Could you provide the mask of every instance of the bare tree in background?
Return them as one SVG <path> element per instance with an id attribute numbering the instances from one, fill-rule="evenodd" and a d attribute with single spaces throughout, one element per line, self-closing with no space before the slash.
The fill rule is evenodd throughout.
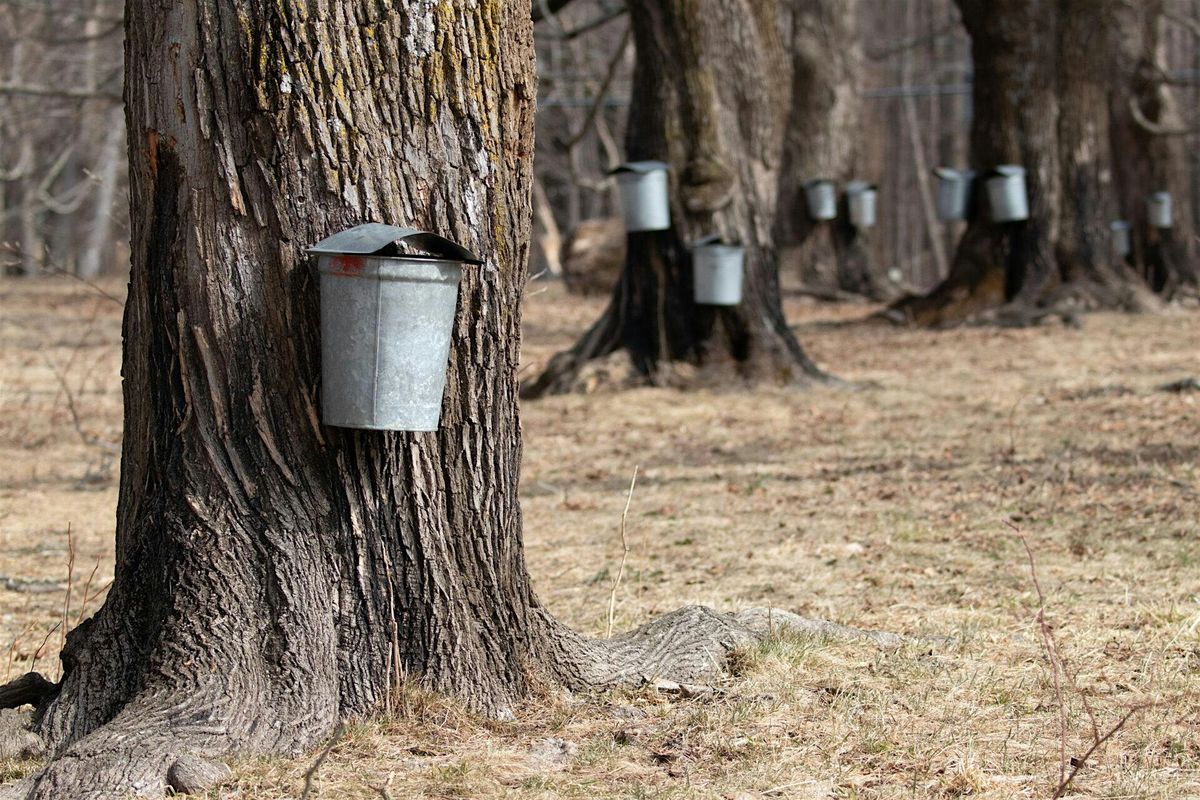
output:
<path id="1" fill-rule="evenodd" d="M 124 251 L 118 245 L 126 229 L 126 219 L 123 118 L 120 110 L 122 15 L 120 0 L 88 0 L 66 4 L 25 0 L 0 0 L 0 50 L 9 56 L 0 63 L 0 244 L 1 273 L 30 274 L 68 272 L 90 277 L 112 267 Z"/>
<path id="2" fill-rule="evenodd" d="M 1200 81 L 1200 71 L 1194 70 L 1184 81 L 1172 76 L 1168 55 L 1168 31 L 1171 25 L 1181 29 L 1192 52 L 1200 53 L 1200 4 L 1147 0 L 1139 4 L 1121 3 L 1116 10 L 1117 29 L 1115 90 L 1110 97 L 1113 149 L 1120 155 L 1114 161 L 1119 213 L 1134 224 L 1134 253 L 1131 260 L 1154 290 L 1170 297 L 1186 290 L 1195 291 L 1200 277 L 1197 213 L 1192 184 L 1198 174 L 1195 169 L 1197 121 L 1193 107 L 1191 121 L 1185 117 L 1178 94 L 1181 86 Z M 1175 208 L 1174 224 L 1169 230 L 1149 226 L 1146 210 L 1146 196 L 1159 191 L 1170 191 Z"/>

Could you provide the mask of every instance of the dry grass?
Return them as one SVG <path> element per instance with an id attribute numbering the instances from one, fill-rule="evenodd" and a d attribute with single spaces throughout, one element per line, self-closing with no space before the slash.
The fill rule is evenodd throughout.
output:
<path id="1" fill-rule="evenodd" d="M 714 698 L 683 699 L 645 690 L 575 698 L 549 691 L 505 723 L 490 722 L 410 686 L 390 719 L 352 724 L 314 777 L 312 798 L 446 797 L 801 798 L 1051 797 L 1060 775 L 1059 700 L 1037 622 L 1039 604 L 1023 546 L 1004 521 L 1015 521 L 1036 556 L 1048 621 L 1062 659 L 1068 757 L 1079 757 L 1132 706 L 1149 703 L 1088 759 L 1068 797 L 1200 798 L 1200 395 L 1157 392 L 1159 383 L 1200 373 L 1200 326 L 1196 314 L 1088 317 L 1083 329 L 970 330 L 936 333 L 820 323 L 860 317 L 866 309 L 792 304 L 789 311 L 816 360 L 846 378 L 875 385 L 862 391 L 640 389 L 569 396 L 526 404 L 523 489 L 528 559 L 542 597 L 565 621 L 601 636 L 622 551 L 619 527 L 634 465 L 642 465 L 627 524 L 628 561 L 616 595 L 616 627 L 628 627 L 687 602 L 726 608 L 768 604 L 859 626 L 954 636 L 957 644 L 884 653 L 867 646 L 784 636 L 738 656 L 736 673 Z M 119 307 L 76 284 L 6 281 L 0 292 L 0 643 L 14 642 L 9 675 L 28 670 L 40 643 L 62 615 L 69 523 L 76 545 L 74 610 L 82 603 L 82 580 L 100 558 L 93 593 L 110 579 L 116 468 L 95 442 L 119 440 Z M 601 302 L 569 299 L 555 286 L 527 301 L 527 372 L 573 338 L 600 310 Z M 298 797 L 310 759 L 239 761 L 236 782 L 211 796 L 237 798 Z M 51 673 L 57 633 L 37 659 Z M 63 383 L 69 387 L 85 438 L 75 428 Z M 0 762 L 0 779 L 32 767 Z"/>

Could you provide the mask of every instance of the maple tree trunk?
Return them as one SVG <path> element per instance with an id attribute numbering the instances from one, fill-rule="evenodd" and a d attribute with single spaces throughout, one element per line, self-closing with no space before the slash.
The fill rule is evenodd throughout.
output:
<path id="1" fill-rule="evenodd" d="M 1134 251 L 1129 260 L 1154 290 L 1169 296 L 1188 286 L 1194 290 L 1200 281 L 1197 259 L 1200 255 L 1192 210 L 1192 195 L 1189 180 L 1187 138 L 1180 134 L 1185 128 L 1177 97 L 1164 78 L 1166 73 L 1164 0 L 1150 0 L 1137 4 L 1118 4 L 1115 20 L 1119 34 L 1113 43 L 1117 56 L 1116 90 L 1111 94 L 1112 142 L 1118 156 L 1114 163 L 1121 216 L 1132 223 Z M 1158 190 L 1170 192 L 1174 208 L 1174 227 L 1160 230 L 1149 225 L 1146 198 Z"/>
<path id="2" fill-rule="evenodd" d="M 783 30 L 790 56 L 791 81 L 780 174 L 779 207 L 776 224 L 776 241 L 787 269 L 797 270 L 804 285 L 826 291 L 841 290 L 879 299 L 891 294 L 889 284 L 873 261 L 869 245 L 870 231 L 858 229 L 850 223 L 845 200 L 840 201 L 838 218 L 830 222 L 814 222 L 808 212 L 803 183 L 815 179 L 829 179 L 841 184 L 864 176 L 856 174 L 863 131 L 861 84 L 865 61 L 858 30 L 858 0 L 793 0 L 783 5 Z"/>
<path id="3" fill-rule="evenodd" d="M 181 752 L 297 752 L 320 740 L 341 718 L 369 712 L 404 674 L 498 714 L 526 691 L 537 614 L 524 565 L 516 488 L 520 456 L 514 375 L 519 341 L 519 293 L 529 241 L 529 189 L 534 87 L 529 15 L 481 3 L 366 14 L 359 3 L 341 0 L 320 17 L 296 3 L 262 8 L 248 0 L 209 0 L 194 5 L 131 4 L 127 22 L 127 104 L 134 219 L 132 269 L 124 326 L 125 425 L 114 582 L 103 609 L 67 637 L 61 691 L 41 713 L 39 729 L 57 758 L 38 780 L 35 797 L 71 797 L 86 774 L 90 792 L 162 784 Z M 462 286 L 442 429 L 432 436 L 328 428 L 318 422 L 318 290 L 305 246 L 365 218 L 441 231 L 487 256 L 498 275 L 469 271 Z M 133 731 L 141 741 L 137 758 L 120 746 Z"/>
<path id="4" fill-rule="evenodd" d="M 627 350 L 637 373 L 653 380 L 661 378 L 675 361 L 703 364 L 731 361 L 743 377 L 784 382 L 822 376 L 792 335 L 781 310 L 776 248 L 773 239 L 785 104 L 778 81 L 763 78 L 786 73 L 786 59 L 772 3 L 765 0 L 640 0 L 628 4 L 637 57 L 626 144 L 628 160 L 663 160 L 671 166 L 672 230 L 629 234 L 625 265 L 608 309 L 574 347 L 554 357 L 541 375 L 524 389 L 527 397 L 570 390 L 581 367 L 589 360 Z M 744 299 L 737 307 L 706 307 L 694 303 L 689 244 L 711 233 L 740 241 L 746 248 Z"/>
<path id="5" fill-rule="evenodd" d="M 1083 0 L 957 0 L 971 38 L 974 69 L 971 157 L 982 178 L 976 182 L 976 214 L 961 237 L 948 278 L 925 296 L 905 298 L 893 305 L 893 312 L 911 322 L 928 325 L 954 324 L 998 309 L 1000 317 L 1021 324 L 1065 304 L 1136 309 L 1147 300 L 1135 276 L 1113 265 L 1110 250 L 1109 225 L 1116 215 L 1114 172 L 1107 108 L 1115 66 L 1111 51 L 1118 26 L 1112 13 L 1119 2 Z M 994 223 L 988 218 L 985 191 L 986 170 L 1004 163 L 1025 166 L 1030 218 L 1020 222 Z"/>

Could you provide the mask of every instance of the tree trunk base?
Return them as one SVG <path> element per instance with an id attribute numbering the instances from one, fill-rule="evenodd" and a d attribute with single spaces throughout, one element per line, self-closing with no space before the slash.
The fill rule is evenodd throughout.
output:
<path id="1" fill-rule="evenodd" d="M 202 793 L 231 777 L 230 769 L 216 760 L 237 751 L 237 742 L 260 738 L 251 729 L 270 725 L 271 709 L 242 698 L 221 698 L 221 707 L 187 698 L 153 695 L 150 699 L 136 698 L 108 723 L 62 749 L 38 775 L 0 788 L 0 800 L 116 800 L 130 796 L 147 797 Z M 891 650 L 915 640 L 892 633 L 863 630 L 774 609 L 752 608 L 734 613 L 720 613 L 706 607 L 686 606 L 627 633 L 605 640 L 582 637 L 537 608 L 544 645 L 540 657 L 547 675 L 574 692 L 599 691 L 658 682 L 697 684 L 713 681 L 728 670 L 730 653 L 788 632 L 839 640 L 858 640 Z M 295 755 L 299 752 L 283 732 L 273 752 Z"/>
<path id="2" fill-rule="evenodd" d="M 621 318 L 615 301 L 573 347 L 555 355 L 536 378 L 521 385 L 522 399 L 535 399 L 555 394 L 590 393 L 606 385 L 616 388 L 630 388 L 634 386 L 669 386 L 681 389 L 695 389 L 741 381 L 749 385 L 760 383 L 805 387 L 817 384 L 838 383 L 837 379 L 821 370 L 806 354 L 787 327 L 759 337 L 751 353 L 740 359 L 728 352 L 720 338 L 698 345 L 690 355 L 673 358 L 647 359 L 643 353 L 640 357 L 623 343 Z M 589 366 L 623 352 L 629 355 L 628 369 L 613 369 L 607 364 L 589 373 Z"/>
<path id="3" fill-rule="evenodd" d="M 895 302 L 875 316 L 894 323 L 927 328 L 945 328 L 963 325 L 996 325 L 1002 327 L 1030 327 L 1056 317 L 1070 325 L 1078 324 L 1079 313 L 1107 310 L 1134 313 L 1150 313 L 1161 310 L 1163 304 L 1138 278 L 1114 271 L 1108 271 L 1055 286 L 1033 301 L 1019 295 L 1009 301 L 1006 295 L 1004 270 L 996 266 L 967 282 L 951 277 L 925 295 L 911 295 Z"/>

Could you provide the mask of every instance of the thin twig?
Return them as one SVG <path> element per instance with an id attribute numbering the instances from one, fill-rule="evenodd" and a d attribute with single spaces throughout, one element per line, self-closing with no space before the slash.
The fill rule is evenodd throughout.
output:
<path id="1" fill-rule="evenodd" d="M 68 409 L 76 432 L 85 445 L 95 447 L 110 453 L 120 453 L 120 448 L 117 444 L 103 440 L 89 433 L 84 430 L 81 417 L 79 413 L 74 394 L 69 385 L 63 373 L 43 352 L 42 357 L 44 362 L 54 375 L 67 401 Z"/>
<path id="2" fill-rule="evenodd" d="M 61 629 L 60 653 L 65 647 L 65 641 L 69 623 L 71 600 L 73 591 L 74 569 L 76 557 L 75 546 L 71 522 L 68 522 L 67 534 L 68 546 L 67 584 L 65 589 Z"/>
<path id="3" fill-rule="evenodd" d="M 389 772 L 386 781 L 380 785 L 373 785 L 372 787 L 380 796 L 384 800 L 394 800 L 394 798 L 390 791 L 390 788 L 394 778 L 394 772 Z"/>
<path id="4" fill-rule="evenodd" d="M 125 302 L 119 298 L 109 293 L 94 282 L 75 273 L 44 261 L 39 265 L 42 270 L 51 274 L 68 277 L 81 283 L 93 290 L 98 296 L 102 297 L 119 306 L 124 308 Z"/>
<path id="5" fill-rule="evenodd" d="M 1045 598 L 1038 575 L 1034 554 L 1021 529 L 1009 520 L 1004 523 L 1014 531 L 1027 553 L 1031 577 L 1038 599 L 1038 612 L 1036 618 L 1042 643 L 1051 666 L 1052 678 L 1059 719 L 1059 775 L 1060 787 L 1067 783 L 1067 746 L 1068 726 L 1067 709 L 1063 692 L 1060 673 L 1065 671 L 1059 654 L 1053 632 L 1046 620 L 1045 611 Z"/>
<path id="6" fill-rule="evenodd" d="M 346 734 L 346 728 L 344 723 L 339 723 L 337 727 L 332 734 L 329 741 L 319 754 L 314 762 L 304 774 L 305 781 L 303 790 L 298 800 L 309 800 L 312 791 L 314 776 L 330 753 Z"/>
<path id="7" fill-rule="evenodd" d="M 1131 718 L 1141 711 L 1156 706 L 1155 702 L 1151 701 L 1131 707 L 1119 721 L 1102 736 L 1096 739 L 1083 756 L 1073 760 L 1072 767 L 1070 771 L 1060 783 L 1053 794 L 1052 799 L 1057 800 L 1063 796 L 1076 776 L 1084 767 L 1091 756 L 1106 742 L 1122 729 Z"/>
<path id="8" fill-rule="evenodd" d="M 76 624 L 79 625 L 83 621 L 87 606 L 90 589 L 94 578 L 100 566 L 101 559 L 97 558 L 96 562 L 84 586 Z"/>
<path id="9" fill-rule="evenodd" d="M 36 671 L 36 665 L 39 658 L 49 639 L 59 628 L 62 624 L 61 621 L 55 623 L 47 633 L 42 642 L 34 653 L 30 671 Z"/>
<path id="10" fill-rule="evenodd" d="M 628 543 L 626 535 L 626 528 L 627 518 L 630 507 L 640 465 L 635 465 L 624 509 L 621 517 L 620 528 L 620 536 L 623 550 L 618 572 L 614 579 L 610 592 L 608 611 L 606 638 L 611 638 L 614 626 L 616 597 L 619 585 L 622 579 L 630 549 Z"/>

